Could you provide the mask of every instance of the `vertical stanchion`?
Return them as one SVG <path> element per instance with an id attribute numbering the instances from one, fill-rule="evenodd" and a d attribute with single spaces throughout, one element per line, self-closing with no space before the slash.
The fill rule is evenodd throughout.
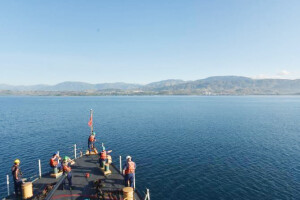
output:
<path id="1" fill-rule="evenodd" d="M 93 111 L 94 110 L 90 109 L 90 118 L 89 125 L 91 128 L 91 135 L 93 132 Z"/>
<path id="2" fill-rule="evenodd" d="M 77 155 L 76 154 L 76 144 L 74 144 L 74 156 L 75 160 Z"/>
<path id="3" fill-rule="evenodd" d="M 135 181 L 136 177 L 134 172 L 134 181 L 133 185 L 134 191 L 136 188 L 136 179 Z"/>
<path id="4" fill-rule="evenodd" d="M 147 190 L 147 194 L 148 200 L 150 200 L 150 193 L 148 188 Z"/>
<path id="5" fill-rule="evenodd" d="M 119 156 L 120 164 L 120 172 L 122 175 L 122 160 L 121 156 Z"/>
<path id="6" fill-rule="evenodd" d="M 9 184 L 9 175 L 7 175 L 7 191 L 8 197 L 10 195 Z"/>
<path id="7" fill-rule="evenodd" d="M 38 162 L 39 168 L 39 177 L 40 179 L 42 175 L 41 168 L 41 162 L 39 158 Z"/>
<path id="8" fill-rule="evenodd" d="M 59 155 L 60 153 L 61 152 L 57 151 L 57 156 L 60 157 Z M 61 165 L 62 160 L 58 160 L 58 164 L 59 162 Z"/>

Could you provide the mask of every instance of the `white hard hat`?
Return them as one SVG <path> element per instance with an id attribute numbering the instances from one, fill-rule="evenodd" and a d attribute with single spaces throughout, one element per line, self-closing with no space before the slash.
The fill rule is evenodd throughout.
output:
<path id="1" fill-rule="evenodd" d="M 126 156 L 126 160 L 129 159 L 131 159 L 131 156 L 127 155 L 129 156 Z"/>

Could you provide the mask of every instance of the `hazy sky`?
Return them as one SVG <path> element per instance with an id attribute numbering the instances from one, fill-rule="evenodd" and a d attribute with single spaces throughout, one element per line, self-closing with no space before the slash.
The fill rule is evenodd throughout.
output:
<path id="1" fill-rule="evenodd" d="M 195 0 L 118 0 L 100 1 L 72 0 L 24 1 L 0 0 L 0 83 L 29 85 L 38 83 L 53 84 L 65 81 L 82 81 L 91 83 L 114 82 L 146 83 L 166 79 L 173 79 L 194 80 L 219 75 L 238 75 L 252 77 L 262 77 L 300 78 L 300 0 L 237 0 L 233 1 L 225 0 Z"/>

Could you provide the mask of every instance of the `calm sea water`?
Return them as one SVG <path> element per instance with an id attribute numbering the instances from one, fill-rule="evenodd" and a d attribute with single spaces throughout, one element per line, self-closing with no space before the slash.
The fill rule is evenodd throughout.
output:
<path id="1" fill-rule="evenodd" d="M 264 97 L 266 96 L 244 97 L 187 97 L 177 96 L 175 97 L 0 97 L 0 134 L 1 138 L 0 149 L 0 197 L 4 197 L 6 193 L 6 174 L 10 174 L 10 168 L 15 158 L 20 158 L 25 176 L 32 176 L 38 173 L 37 159 L 41 159 L 43 172 L 49 170 L 48 164 L 49 158 L 54 151 L 60 150 L 61 154 L 72 155 L 72 145 L 76 143 L 80 148 L 86 148 L 86 143 L 89 130 L 87 123 L 89 119 L 89 109 L 94 108 L 94 120 L 98 141 L 104 142 L 107 148 L 113 150 L 113 157 L 116 162 L 119 155 L 125 156 L 129 154 L 137 164 L 136 183 L 139 190 L 144 191 L 146 187 L 150 189 L 152 200 L 174 199 L 300 199 L 300 97 L 296 96 Z"/>

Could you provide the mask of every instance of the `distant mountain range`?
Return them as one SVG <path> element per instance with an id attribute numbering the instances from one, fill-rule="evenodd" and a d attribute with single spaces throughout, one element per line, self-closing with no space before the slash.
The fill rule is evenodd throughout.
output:
<path id="1" fill-rule="evenodd" d="M 165 80 L 144 85 L 140 84 L 134 84 L 118 82 L 119 83 L 108 83 L 92 84 L 81 82 L 65 82 L 54 85 L 43 85 L 21 86 L 15 86 L 3 84 L 0 84 L 0 95 L 73 95 L 150 95 L 300 95 L 300 79 L 293 80 L 283 79 L 253 79 L 245 77 L 235 76 L 216 76 L 193 81 L 186 81 L 175 79 Z"/>
<path id="2" fill-rule="evenodd" d="M 81 82 L 65 82 L 54 85 L 42 85 L 22 86 L 13 86 L 4 84 L 0 84 L 0 90 L 22 91 L 78 91 L 95 90 L 116 89 L 126 90 L 140 87 L 142 85 L 134 84 L 130 84 L 118 82 L 119 83 L 108 83 L 96 84 L 92 84 Z"/>

